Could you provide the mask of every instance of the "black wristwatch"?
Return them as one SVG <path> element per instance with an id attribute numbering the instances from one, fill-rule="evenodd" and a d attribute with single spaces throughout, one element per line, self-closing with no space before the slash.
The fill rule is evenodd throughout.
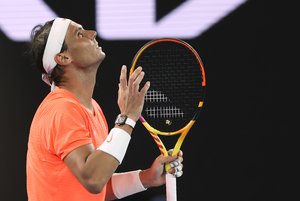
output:
<path id="1" fill-rule="evenodd" d="M 136 123 L 135 121 L 129 118 L 128 117 L 127 115 L 123 114 L 119 114 L 116 119 L 115 122 L 115 124 L 120 126 L 123 125 L 127 124 L 128 125 L 132 128 L 134 128 L 134 127 Z"/>

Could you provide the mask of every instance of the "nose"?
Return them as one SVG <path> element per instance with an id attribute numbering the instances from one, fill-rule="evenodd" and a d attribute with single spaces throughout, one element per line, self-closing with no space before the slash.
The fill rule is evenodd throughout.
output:
<path id="1" fill-rule="evenodd" d="M 97 34 L 97 32 L 93 30 L 85 30 L 85 35 L 84 33 L 85 37 L 86 37 L 92 40 L 94 40 L 96 38 Z"/>

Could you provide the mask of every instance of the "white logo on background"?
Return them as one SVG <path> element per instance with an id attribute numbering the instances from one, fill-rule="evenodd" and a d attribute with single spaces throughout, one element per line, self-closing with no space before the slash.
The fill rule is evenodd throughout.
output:
<path id="1" fill-rule="evenodd" d="M 128 0 L 124 1 L 120 0 L 98 0 L 96 5 L 97 11 L 97 30 L 101 37 L 105 39 L 112 40 L 137 39 L 149 39 L 165 37 L 186 38 L 190 39 L 198 36 L 240 5 L 247 0 L 191 0 L 183 2 L 182 4 L 160 20 L 156 22 L 156 8 L 155 4 L 156 0 Z"/>
<path id="2" fill-rule="evenodd" d="M 32 28 L 38 24 L 43 23 L 56 17 L 57 16 L 48 6 L 43 0 L 0 0 L 0 28 L 3 33 L 10 39 L 16 41 L 26 41 L 30 39 L 30 35 Z"/>
<path id="3" fill-rule="evenodd" d="M 163 37 L 172 37 L 186 39 L 191 39 L 200 35 L 235 9 L 247 0 L 193 0 L 185 1 L 161 19 L 156 22 L 156 11 L 155 0 L 96 0 L 96 29 L 100 38 L 108 40 L 128 40 L 151 39 Z M 26 41 L 30 39 L 30 31 L 36 25 L 57 17 L 56 13 L 42 0 L 0 0 L 0 29 L 10 39 L 16 41 Z"/>

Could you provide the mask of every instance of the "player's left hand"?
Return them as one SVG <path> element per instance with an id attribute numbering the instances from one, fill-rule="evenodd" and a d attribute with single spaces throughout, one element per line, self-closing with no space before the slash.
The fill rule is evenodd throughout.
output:
<path id="1" fill-rule="evenodd" d="M 166 181 L 165 177 L 166 173 L 165 168 L 165 164 L 170 163 L 171 167 L 168 171 L 168 173 L 172 174 L 176 177 L 181 177 L 183 174 L 183 163 L 182 165 L 183 159 L 183 152 L 180 150 L 178 154 L 175 156 L 165 156 L 161 155 L 156 158 L 149 169 L 143 170 L 140 174 L 140 178 L 145 188 L 153 187 L 158 186 L 164 185 Z"/>

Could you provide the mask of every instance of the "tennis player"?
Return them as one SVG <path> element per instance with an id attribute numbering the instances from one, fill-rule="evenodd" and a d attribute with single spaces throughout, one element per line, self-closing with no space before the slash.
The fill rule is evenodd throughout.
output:
<path id="1" fill-rule="evenodd" d="M 136 193 L 144 191 L 148 188 L 160 186 L 165 184 L 165 176 L 164 163 L 170 163 L 172 167 L 169 172 L 179 178 L 182 174 L 182 151 L 176 156 L 158 156 L 148 169 L 143 170 L 139 169 L 121 173 L 115 173 L 117 167 L 121 164 L 131 139 L 131 135 L 136 122 L 141 114 L 144 102 L 144 97 L 150 86 L 149 82 L 140 87 L 144 74 L 141 67 L 137 68 L 127 81 L 127 68 L 124 64 L 121 70 L 117 104 L 120 110 L 113 129 L 109 130 L 105 117 L 99 105 L 93 98 L 93 92 L 96 81 L 96 74 L 101 62 L 105 59 L 105 54 L 96 40 L 96 32 L 92 30 L 86 30 L 79 24 L 69 19 L 57 18 L 33 28 L 29 52 L 37 67 L 41 70 L 43 81 L 47 83 L 51 90 L 38 107 L 31 124 L 28 145 L 26 170 L 27 174 L 27 192 L 29 201 L 99 201 L 120 199 Z"/>

